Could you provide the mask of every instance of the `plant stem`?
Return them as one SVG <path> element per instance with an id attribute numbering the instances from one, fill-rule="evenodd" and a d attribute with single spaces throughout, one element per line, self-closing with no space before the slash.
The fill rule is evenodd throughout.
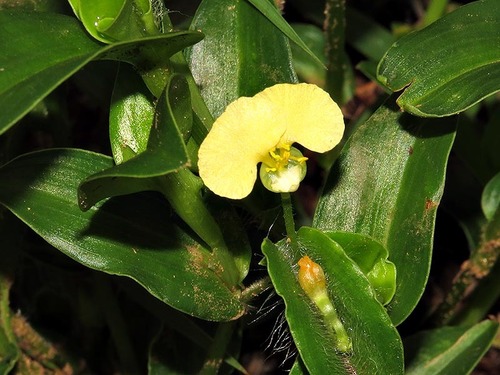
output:
<path id="1" fill-rule="evenodd" d="M 349 65 L 347 56 L 345 52 L 345 0 L 327 0 L 325 6 L 325 19 L 324 23 L 325 41 L 325 52 L 327 59 L 326 89 L 335 101 L 341 104 L 347 102 L 352 94 L 351 90 L 352 83 L 349 77 L 348 72 Z"/>
<path id="2" fill-rule="evenodd" d="M 455 277 L 451 290 L 433 315 L 432 321 L 437 326 L 445 325 L 454 317 L 460 304 L 476 287 L 479 281 L 486 277 L 491 271 L 498 260 L 500 253 L 500 237 L 483 243 L 477 251 L 472 255 L 470 259 L 463 263 L 459 273 Z"/>
<path id="3" fill-rule="evenodd" d="M 270 279 L 268 276 L 258 280 L 250 285 L 242 291 L 240 298 L 241 302 L 247 303 L 254 298 L 259 295 L 266 290 L 270 288 L 272 284 Z"/>
<path id="4" fill-rule="evenodd" d="M 288 240 L 291 244 L 294 249 L 298 249 L 297 241 L 296 237 L 295 224 L 293 213 L 293 207 L 290 193 L 281 193 L 282 201 L 282 205 L 286 231 Z"/>

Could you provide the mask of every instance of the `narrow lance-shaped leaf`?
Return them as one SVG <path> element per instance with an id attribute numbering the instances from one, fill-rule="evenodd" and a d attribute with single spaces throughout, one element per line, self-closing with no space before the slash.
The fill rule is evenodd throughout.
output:
<path id="1" fill-rule="evenodd" d="M 188 61 L 195 80 L 201 89 L 201 93 L 210 111 L 214 117 L 218 117 L 229 103 L 242 96 L 252 96 L 268 87 L 280 82 L 296 82 L 296 77 L 292 67 L 288 41 L 286 37 L 263 15 L 247 1 L 227 0 L 204 0 L 198 8 L 191 25 L 191 30 L 199 30 L 204 33 L 205 37 L 201 42 L 193 46 L 188 52 Z"/>
<path id="2" fill-rule="evenodd" d="M 402 344 L 398 334 L 384 308 L 376 299 L 369 282 L 362 272 L 337 243 L 316 229 L 303 227 L 297 233 L 298 248 L 295 249 L 285 240 L 273 245 L 267 238 L 262 246 L 267 262 L 269 274 L 277 292 L 285 301 L 287 322 L 301 357 L 310 373 L 315 374 L 378 374 L 403 374 L 403 353 Z M 299 284 L 297 269 L 299 260 L 305 254 L 321 266 L 326 276 L 326 288 L 330 302 L 336 311 L 337 319 L 324 315 Z M 345 337 L 340 339 L 330 325 L 339 322 L 343 325 L 351 345 L 344 346 Z"/>
<path id="3" fill-rule="evenodd" d="M 189 89 L 185 78 L 180 75 L 172 75 L 164 92 L 157 102 L 154 123 L 150 133 L 146 150 L 139 155 L 109 169 L 105 170 L 86 178 L 79 188 L 79 203 L 82 209 L 87 209 L 101 199 L 112 196 L 132 193 L 136 191 L 149 190 L 157 190 L 158 188 L 155 181 L 149 178 L 163 175 L 174 172 L 186 167 L 189 163 L 187 152 L 179 128 L 190 128 L 192 121 L 192 114 Z M 134 181 L 134 179 L 147 179 L 144 181 Z"/>
<path id="4" fill-rule="evenodd" d="M 325 231 L 339 231 L 360 233 L 370 236 L 381 243 L 389 252 L 389 259 L 397 266 L 396 294 L 387 309 L 395 324 L 401 323 L 413 309 L 424 290 L 430 265 L 433 234 L 436 211 L 442 195 L 447 159 L 454 137 L 454 121 L 421 119 L 401 113 L 393 103 L 393 99 L 389 99 L 370 119 L 356 129 L 345 145 L 337 162 L 331 170 L 314 217 L 314 226 Z"/>
<path id="5" fill-rule="evenodd" d="M 433 23 L 424 29 L 410 34 L 397 41 L 387 52 L 378 67 L 378 79 L 395 92 L 407 87 L 397 102 L 403 110 L 420 116 L 439 117 L 458 113 L 468 108 L 482 99 L 500 90 L 500 8 L 497 0 L 480 0 L 463 6 Z"/>
<path id="6" fill-rule="evenodd" d="M 65 254 L 88 267 L 108 273 L 130 277 L 163 302 L 179 310 L 203 319 L 221 321 L 236 319 L 244 313 L 244 306 L 222 280 L 220 263 L 210 252 L 176 224 L 167 204 L 155 194 L 137 194 L 110 199 L 83 213 L 78 206 L 76 198 L 77 185 L 84 177 L 112 166 L 112 160 L 105 156 L 81 150 L 65 150 L 57 149 L 28 154 L 17 158 L 0 168 L 0 202 L 48 242 Z"/>
<path id="7" fill-rule="evenodd" d="M 498 330 L 498 323 L 493 321 L 485 321 L 471 327 L 464 326 L 450 327 L 444 327 L 429 331 L 421 332 L 409 337 L 405 341 L 406 374 L 413 375 L 456 374 L 465 374 L 469 373 L 479 361 L 489 347 Z"/>
<path id="8" fill-rule="evenodd" d="M 306 52 L 312 59 L 321 64 L 322 64 L 321 60 L 317 57 L 301 39 L 293 29 L 288 23 L 281 15 L 274 2 L 267 0 L 247 0 L 254 6 L 278 28 L 285 35 L 293 42 Z"/>
<path id="9" fill-rule="evenodd" d="M 158 58 L 167 58 L 178 51 L 201 40 L 202 34 L 192 31 L 175 32 L 147 38 L 104 46 L 90 39 L 75 18 L 53 13 L 32 13 L 9 11 L 0 11 L 0 79 L 0 102 L 2 106 L 0 113 L 0 134 L 4 132 L 29 111 L 56 87 L 92 60 L 99 59 L 109 59 L 130 62 L 147 73 L 148 68 L 144 59 L 152 55 Z M 166 78 L 162 84 L 159 95 L 165 84 Z"/>

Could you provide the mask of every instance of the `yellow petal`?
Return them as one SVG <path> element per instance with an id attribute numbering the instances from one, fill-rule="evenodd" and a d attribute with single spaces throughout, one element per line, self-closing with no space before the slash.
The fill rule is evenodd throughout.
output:
<path id="1" fill-rule="evenodd" d="M 313 84 L 278 84 L 266 89 L 258 94 L 253 98 L 261 98 L 272 103 L 276 107 L 275 111 L 280 115 L 281 121 L 285 121 L 286 131 L 281 138 L 281 144 L 297 142 L 309 150 L 322 153 L 332 149 L 340 142 L 344 131 L 344 122 L 342 113 L 339 107 L 324 90 Z"/>
<path id="2" fill-rule="evenodd" d="M 266 99 L 257 97 L 248 98 L 242 97 L 229 105 L 224 112 L 214 123 L 212 128 L 200 147 L 199 152 L 199 173 L 206 186 L 216 194 L 227 198 L 238 199 L 244 198 L 251 192 L 257 176 L 257 165 L 278 142 L 285 131 L 285 124 L 280 119 L 273 104 Z"/>

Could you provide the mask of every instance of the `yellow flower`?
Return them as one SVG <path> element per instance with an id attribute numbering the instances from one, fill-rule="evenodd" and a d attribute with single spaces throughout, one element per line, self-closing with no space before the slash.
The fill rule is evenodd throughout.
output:
<path id="1" fill-rule="evenodd" d="M 305 173 L 305 157 L 291 145 L 297 143 L 310 150 L 321 153 L 330 150 L 340 142 L 344 129 L 343 117 L 339 107 L 326 92 L 313 84 L 278 84 L 266 89 L 252 97 L 242 97 L 231 103 L 217 120 L 199 149 L 199 173 L 206 186 L 215 193 L 221 196 L 234 199 L 244 198 L 251 192 L 257 176 L 257 164 L 262 163 L 260 174 L 264 184 L 269 190 L 277 192 L 291 192 L 296 190 Z"/>

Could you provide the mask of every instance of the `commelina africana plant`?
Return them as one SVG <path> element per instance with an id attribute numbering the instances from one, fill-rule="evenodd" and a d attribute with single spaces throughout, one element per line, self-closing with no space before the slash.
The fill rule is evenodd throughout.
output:
<path id="1" fill-rule="evenodd" d="M 251 193 L 257 177 L 257 166 L 261 162 L 260 177 L 265 187 L 274 192 L 295 192 L 306 173 L 306 159 L 292 144 L 297 143 L 312 151 L 321 153 L 331 150 L 340 142 L 344 131 L 344 122 L 340 108 L 325 91 L 315 85 L 302 83 L 303 84 L 278 84 L 264 90 L 252 97 L 242 97 L 231 103 L 213 125 L 211 130 L 201 145 L 199 151 L 199 173 L 206 186 L 217 195 L 233 199 L 242 199 Z"/>

